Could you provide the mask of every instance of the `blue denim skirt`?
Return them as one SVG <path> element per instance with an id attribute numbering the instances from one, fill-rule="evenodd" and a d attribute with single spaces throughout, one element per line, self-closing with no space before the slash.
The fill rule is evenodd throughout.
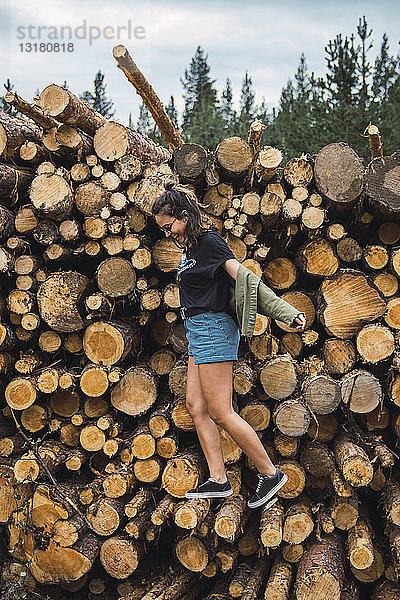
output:
<path id="1" fill-rule="evenodd" d="M 205 312 L 185 319 L 184 322 L 188 344 L 188 354 L 194 357 L 194 364 L 208 363 L 230 361 L 236 361 L 238 358 L 238 351 L 241 334 L 238 327 L 230 315 L 224 312 Z"/>

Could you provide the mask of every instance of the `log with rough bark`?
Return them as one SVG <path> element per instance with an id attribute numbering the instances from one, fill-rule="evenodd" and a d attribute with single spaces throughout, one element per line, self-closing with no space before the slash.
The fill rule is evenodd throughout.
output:
<path id="1" fill-rule="evenodd" d="M 328 333 L 336 337 L 348 339 L 358 332 L 363 324 L 374 320 L 382 316 L 386 309 L 386 303 L 378 291 L 369 281 L 366 275 L 359 271 L 344 268 L 332 277 L 324 280 L 320 287 L 319 312 L 319 318 Z"/>
<path id="2" fill-rule="evenodd" d="M 264 594 L 264 600 L 288 600 L 293 574 L 293 569 L 292 565 L 284 560 L 278 555 L 272 566 L 266 586 Z"/>
<path id="3" fill-rule="evenodd" d="M 158 146 L 150 139 L 116 122 L 110 122 L 102 123 L 94 134 L 93 140 L 95 152 L 102 160 L 110 162 L 115 161 L 133 152 L 140 159 L 146 159 L 158 164 L 170 159 L 170 154 L 168 150 Z"/>
<path id="4" fill-rule="evenodd" d="M 361 193 L 364 187 L 364 171 L 362 160 L 351 147 L 346 144 L 339 142 L 324 147 L 318 154 L 315 160 L 315 180 L 318 191 L 329 200 L 343 207 L 348 207 L 352 205 L 354 201 Z"/>
<path id="5" fill-rule="evenodd" d="M 385 580 L 376 585 L 373 596 L 373 600 L 400 600 L 400 591 L 398 585 L 391 581 Z"/>
<path id="6" fill-rule="evenodd" d="M 394 524 L 400 526 L 400 484 L 393 482 L 388 482 L 384 489 L 384 493 L 382 497 L 384 502 L 385 510 L 388 520 Z"/>
<path id="7" fill-rule="evenodd" d="M 182 145 L 183 139 L 165 110 L 154 90 L 135 63 L 126 48 L 121 45 L 113 47 L 113 55 L 117 62 L 117 66 L 122 70 L 127 78 L 134 86 L 137 92 L 141 97 L 147 108 L 150 112 L 162 135 L 171 148 L 175 148 Z"/>
<path id="8" fill-rule="evenodd" d="M 27 169 L 19 168 L 6 164 L 0 163 L 0 200 L 6 204 L 12 206 L 16 205 L 21 200 L 19 199 L 24 198 L 29 186 L 31 183 L 34 175 L 32 171 Z"/>
<path id="9" fill-rule="evenodd" d="M 157 394 L 157 381 L 153 372 L 145 366 L 135 366 L 127 370 L 119 382 L 113 387 L 111 395 L 111 404 L 117 409 L 129 415 L 139 415 L 144 413 L 153 405 L 156 400 Z"/>
<path id="10" fill-rule="evenodd" d="M 60 125 L 55 132 L 55 140 L 62 146 L 62 150 L 69 149 L 75 153 L 79 159 L 87 155 L 92 154 L 93 150 L 93 139 L 75 126 L 63 123 L 65 124 Z"/>
<path id="11" fill-rule="evenodd" d="M 201 146 L 197 144 L 184 144 L 181 142 L 178 148 L 176 148 L 173 154 L 174 170 L 179 176 L 179 181 L 185 184 L 199 184 L 204 177 L 207 166 L 207 154 L 205 149 Z"/>
<path id="12" fill-rule="evenodd" d="M 92 362 L 107 365 L 112 365 L 126 357 L 133 347 L 137 350 L 140 343 L 140 337 L 138 328 L 130 327 L 128 324 L 119 322 L 108 322 L 101 321 L 90 324 L 86 329 L 83 338 L 83 349 L 88 359 Z"/>
<path id="13" fill-rule="evenodd" d="M 12 160 L 18 157 L 17 152 L 24 143 L 28 141 L 35 142 L 40 142 L 40 130 L 35 125 L 24 119 L 17 117 L 13 117 L 1 110 L 0 111 L 0 155 L 3 161 Z"/>
<path id="14" fill-rule="evenodd" d="M 366 452 L 358 445 L 354 443 L 345 435 L 336 437 L 334 444 L 335 459 L 346 481 L 355 487 L 367 485 L 372 479 L 373 475 L 373 467 Z"/>
<path id="15" fill-rule="evenodd" d="M 73 195 L 69 184 L 63 177 L 57 174 L 43 174 L 35 177 L 30 188 L 30 199 L 33 206 L 40 216 L 47 217 L 60 221 L 64 220 L 71 212 L 73 205 Z"/>
<path id="16" fill-rule="evenodd" d="M 307 406 L 297 399 L 292 399 L 282 402 L 277 406 L 273 415 L 273 420 L 280 432 L 288 436 L 294 436 L 296 437 L 304 434 L 307 430 L 310 424 L 311 417 Z"/>
<path id="17" fill-rule="evenodd" d="M 350 563 L 357 569 L 362 570 L 371 566 L 374 559 L 374 552 L 371 527 L 366 519 L 360 518 L 354 526 L 348 531 L 347 544 Z"/>
<path id="18" fill-rule="evenodd" d="M 38 98 L 39 105 L 45 114 L 55 118 L 59 121 L 65 123 L 79 126 L 84 131 L 90 135 L 93 136 L 96 131 L 106 120 L 103 116 L 90 106 L 67 89 L 57 85 L 51 84 L 42 90 Z"/>
<path id="19" fill-rule="evenodd" d="M 298 600 L 308 599 L 319 600 L 328 597 L 334 600 L 340 600 L 344 573 L 344 555 L 342 542 L 339 536 L 333 534 L 319 540 L 314 540 L 301 559 L 296 578 L 296 596 Z"/>
<path id="20" fill-rule="evenodd" d="M 400 209 L 400 200 L 398 188 L 399 176 L 398 169 L 400 158 L 400 154 L 398 151 L 387 157 L 376 157 L 368 166 L 366 174 L 366 192 L 372 201 L 382 214 L 392 216 L 396 216 Z"/>
<path id="21" fill-rule="evenodd" d="M 341 399 L 340 387 L 335 379 L 323 375 L 317 375 L 307 379 L 302 383 L 302 395 L 308 407 L 316 414 L 328 414 L 333 412 L 339 406 Z"/>
<path id="22" fill-rule="evenodd" d="M 13 106 L 20 112 L 33 121 L 44 130 L 49 130 L 58 126 L 58 122 L 52 117 L 45 114 L 43 110 L 36 105 L 28 102 L 16 93 L 8 90 L 4 97 L 5 101 Z"/>
<path id="23" fill-rule="evenodd" d="M 218 165 L 221 171 L 227 180 L 235 180 L 244 178 L 251 166 L 253 158 L 252 150 L 246 141 L 236 136 L 232 136 L 222 141 L 218 146 L 215 153 Z"/>
<path id="24" fill-rule="evenodd" d="M 260 557 L 256 562 L 253 568 L 242 595 L 240 597 L 244 600 L 257 600 L 267 572 L 269 566 L 269 562 L 267 557 Z"/>
<path id="25" fill-rule="evenodd" d="M 310 535 L 314 528 L 314 522 L 311 511 L 310 503 L 307 497 L 305 496 L 297 499 L 291 504 L 286 513 L 284 522 L 282 539 L 291 544 L 300 544 Z"/>
<path id="26" fill-rule="evenodd" d="M 283 158 L 281 151 L 277 148 L 266 146 L 260 150 L 259 154 L 258 154 L 255 166 L 255 175 L 259 183 L 268 182 L 275 176 L 282 162 Z"/>
<path id="27" fill-rule="evenodd" d="M 185 492 L 195 487 L 198 483 L 204 474 L 204 465 L 199 454 L 192 451 L 186 451 L 180 453 L 175 457 L 168 460 L 162 474 L 162 487 L 172 496 L 178 498 L 184 498 Z"/>
<path id="28" fill-rule="evenodd" d="M 77 272 L 70 271 L 52 274 L 41 284 L 38 291 L 37 300 L 41 318 L 51 327 L 57 331 L 66 332 L 73 332 L 82 329 L 84 324 L 79 308 L 79 304 L 82 296 L 88 288 L 89 282 L 87 277 Z"/>
<path id="29" fill-rule="evenodd" d="M 175 554 L 182 565 L 187 569 L 194 572 L 200 572 L 204 570 L 209 562 L 214 556 L 217 543 L 216 535 L 203 538 L 188 534 L 178 541 L 175 550 Z"/>
<path id="30" fill-rule="evenodd" d="M 369 413 L 378 406 L 382 398 L 382 389 L 379 380 L 368 371 L 362 369 L 349 372 L 342 378 L 341 385 L 341 391 L 343 403 L 347 405 L 352 412 L 359 413 Z"/>
<path id="31" fill-rule="evenodd" d="M 381 139 L 380 132 L 377 126 L 370 123 L 366 129 L 364 133 L 368 135 L 370 149 L 371 151 L 371 159 L 383 156 L 383 152 Z"/>

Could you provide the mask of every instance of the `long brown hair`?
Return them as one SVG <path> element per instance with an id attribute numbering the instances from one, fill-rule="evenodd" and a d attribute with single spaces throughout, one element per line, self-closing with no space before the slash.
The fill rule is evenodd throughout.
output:
<path id="1" fill-rule="evenodd" d="M 157 197 L 152 207 L 152 215 L 154 216 L 159 214 L 171 216 L 180 219 L 184 216 L 183 212 L 187 212 L 188 218 L 185 233 L 187 242 L 187 246 L 197 246 L 199 239 L 209 228 L 206 224 L 205 217 L 200 209 L 201 204 L 199 203 L 195 194 L 192 190 L 184 185 L 180 184 L 167 183 L 165 191 L 161 195 Z"/>

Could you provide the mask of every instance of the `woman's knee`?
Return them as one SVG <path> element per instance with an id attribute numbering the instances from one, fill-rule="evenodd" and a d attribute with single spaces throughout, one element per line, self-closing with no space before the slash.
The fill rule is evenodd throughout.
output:
<path id="1" fill-rule="evenodd" d="M 191 417 L 194 418 L 203 416 L 207 414 L 207 408 L 203 398 L 199 398 L 186 395 L 186 407 Z"/>
<path id="2" fill-rule="evenodd" d="M 224 428 L 225 428 L 225 426 L 229 421 L 234 413 L 234 410 L 230 411 L 222 410 L 218 407 L 213 408 L 209 408 L 208 412 L 211 419 L 218 425 Z"/>

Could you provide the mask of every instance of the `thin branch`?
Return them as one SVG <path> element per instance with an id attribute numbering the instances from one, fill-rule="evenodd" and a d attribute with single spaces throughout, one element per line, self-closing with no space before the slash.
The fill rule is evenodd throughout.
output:
<path id="1" fill-rule="evenodd" d="M 82 513 L 76 505 L 63 490 L 59 488 L 57 482 L 52 475 L 42 459 L 42 458 L 37 450 L 36 446 L 32 441 L 25 433 L 21 428 L 15 416 L 14 412 L 12 408 L 10 408 L 12 415 L 19 433 L 25 440 L 34 453 L 35 457 L 43 469 L 43 470 L 54 487 L 59 495 L 74 508 L 74 509 L 84 521 L 87 526 L 91 529 L 91 525 L 84 514 Z"/>

